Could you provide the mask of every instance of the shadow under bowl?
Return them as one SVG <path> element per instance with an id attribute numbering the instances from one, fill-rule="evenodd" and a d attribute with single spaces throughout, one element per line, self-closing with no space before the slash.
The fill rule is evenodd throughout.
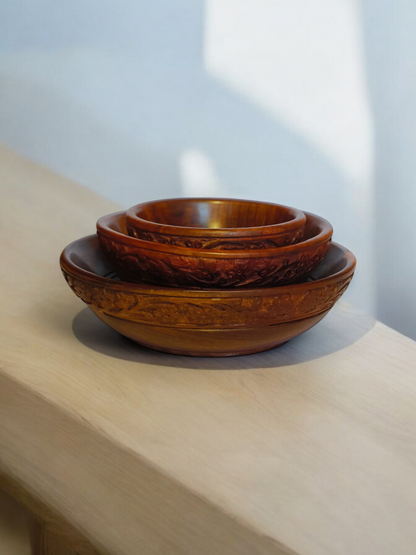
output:
<path id="1" fill-rule="evenodd" d="M 306 221 L 304 213 L 294 208 L 272 203 L 234 199 L 206 198 L 175 198 L 142 203 L 132 207 L 126 213 L 126 223 L 128 234 L 139 239 L 184 247 L 223 250 L 267 249 L 293 244 L 302 238 Z"/>
<path id="2" fill-rule="evenodd" d="M 97 232 L 102 250 L 122 278 L 127 281 L 179 287 L 210 288 L 260 287 L 289 283 L 305 278 L 317 267 L 324 257 L 330 245 L 332 234 L 332 226 L 324 219 L 312 214 L 306 213 L 305 231 L 303 240 L 293 245 L 278 248 L 254 250 L 230 251 L 219 251 L 203 249 L 193 249 L 146 241 L 129 236 L 127 232 L 125 211 L 101 217 L 97 223 Z"/>
<path id="3" fill-rule="evenodd" d="M 223 290 L 201 290 L 157 287 L 120 281 L 112 266 L 101 251 L 97 236 L 93 235 L 76 241 L 64 249 L 60 262 L 65 279 L 76 295 L 82 299 L 101 320 L 123 335 L 142 345 L 156 350 L 183 355 L 211 357 L 243 355 L 269 350 L 282 344 L 308 330 L 324 317 L 346 290 L 353 276 L 356 262 L 353 254 L 340 245 L 333 243 L 323 261 L 306 282 L 279 287 Z"/>

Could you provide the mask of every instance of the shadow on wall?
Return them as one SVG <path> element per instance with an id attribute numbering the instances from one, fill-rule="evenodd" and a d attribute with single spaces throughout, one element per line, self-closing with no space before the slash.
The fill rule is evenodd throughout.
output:
<path id="1" fill-rule="evenodd" d="M 3 85 L 0 89 L 0 135 L 3 140 L 27 156 L 42 163 L 109 198 L 119 203 L 129 195 L 134 199 L 155 194 L 162 196 L 180 196 L 181 189 L 177 171 L 177 160 L 174 154 L 159 150 L 156 145 L 141 144 L 139 136 L 134 143 L 117 128 L 111 128 L 85 105 L 79 101 L 75 101 L 59 89 L 40 84 L 24 77 L 3 73 L 1 78 Z M 0 74 L 3 69 L 0 63 Z"/>
<path id="2" fill-rule="evenodd" d="M 375 214 L 376 228 L 374 249 L 376 273 L 377 317 L 382 321 L 416 340 L 416 296 L 414 292 L 416 273 L 416 233 L 415 218 L 416 196 L 416 155 L 415 64 L 414 55 L 416 44 L 416 4 L 402 0 L 392 3 L 386 0 L 361 0 L 363 32 L 367 67 L 367 76 L 373 114 L 375 150 Z"/>
<path id="3" fill-rule="evenodd" d="M 316 212 L 331 220 L 335 229 L 335 239 L 348 245 L 365 265 L 369 259 L 364 233 L 365 222 L 356 217 L 352 189 L 348 180 L 326 157 L 307 141 L 261 108 L 206 74 L 203 67 L 204 3 L 200 0 L 139 0 L 123 0 L 115 4 L 103 4 L 97 0 L 90 0 L 76 5 L 45 0 L 40 8 L 28 0 L 18 0 L 11 5 L 0 7 L 0 25 L 3 47 L 0 57 L 0 72 L 3 85 L 0 91 L 0 137 L 18 150 L 126 206 L 151 198 L 179 196 L 183 193 L 184 177 L 180 175 L 180 161 L 187 152 L 203 153 L 204 159 L 212 163 L 212 172 L 224 196 L 250 197 L 280 202 Z M 348 294 L 356 303 L 368 308 L 371 289 L 365 285 L 367 271 L 360 274 L 360 263 L 358 273 Z M 351 222 L 356 218 L 355 234 L 351 235 Z M 182 174 L 190 169 L 185 162 Z"/>
<path id="4" fill-rule="evenodd" d="M 46 29 L 38 10 L 29 9 L 30 2 L 20 0 L 13 5 L 8 27 L 23 38 L 18 41 L 5 33 L 4 42 L 9 42 L 9 51 L 2 54 L 0 67 L 3 74 L 1 128 L 2 138 L 52 166 L 127 205 L 143 198 L 180 194 L 178 168 L 181 155 L 189 149 L 204 152 L 212 162 L 227 195 L 269 197 L 288 203 L 305 204 L 310 210 L 319 209 L 323 214 L 342 204 L 349 212 L 348 180 L 309 143 L 248 100 L 228 89 L 204 72 L 202 56 L 204 16 L 204 2 L 192 0 L 122 2 L 113 7 L 92 0 L 76 8 L 67 6 L 51 5 L 52 23 Z M 26 9 L 32 13 L 28 31 L 17 19 Z M 316 201 L 316 187 L 320 190 L 320 203 Z"/>

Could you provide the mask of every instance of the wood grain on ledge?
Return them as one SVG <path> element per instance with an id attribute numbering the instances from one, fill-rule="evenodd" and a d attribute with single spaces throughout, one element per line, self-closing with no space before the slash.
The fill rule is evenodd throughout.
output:
<path id="1" fill-rule="evenodd" d="M 165 554 L 232 555 L 392 555 L 414 555 L 416 548 L 416 456 L 416 343 L 342 303 L 318 327 L 276 351 L 234 359 L 189 359 L 150 351 L 130 343 L 91 318 L 82 330 L 78 327 L 85 309 L 63 281 L 58 262 L 59 254 L 70 241 L 93 232 L 96 218 L 119 207 L 0 147 L 0 176 L 4 201 L 1 205 L 2 239 L 0 366 L 0 462 L 2 472 L 30 491 L 98 551 L 111 555 Z"/>

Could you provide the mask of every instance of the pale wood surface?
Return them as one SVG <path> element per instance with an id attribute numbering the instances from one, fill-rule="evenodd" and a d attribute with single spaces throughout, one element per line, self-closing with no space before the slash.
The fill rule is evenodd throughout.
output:
<path id="1" fill-rule="evenodd" d="M 2 148 L 0 152 L 2 254 L 0 340 L 0 471 L 28 489 L 71 524 L 101 551 L 113 555 L 191 554 L 414 555 L 416 546 L 416 343 L 342 303 L 316 328 L 280 349 L 257 355 L 228 359 L 193 359 L 149 351 L 120 338 L 91 315 L 65 284 L 57 264 L 60 251 L 70 241 L 93 231 L 96 218 L 119 207 Z"/>

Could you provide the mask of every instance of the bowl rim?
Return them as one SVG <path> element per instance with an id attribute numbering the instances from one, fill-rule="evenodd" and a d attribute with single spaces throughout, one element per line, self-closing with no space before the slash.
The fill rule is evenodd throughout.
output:
<path id="1" fill-rule="evenodd" d="M 211 197 L 187 197 L 181 198 L 174 198 L 160 199 L 137 204 L 129 208 L 126 212 L 126 225 L 142 231 L 159 233 L 169 235 L 177 235 L 185 237 L 197 237 L 231 239 L 273 235 L 278 236 L 284 235 L 303 228 L 306 222 L 306 216 L 301 210 L 281 204 L 264 201 L 254 201 L 246 199 Z M 180 201 L 187 203 L 202 203 L 206 202 L 225 203 L 241 203 L 272 206 L 277 207 L 291 214 L 292 218 L 283 222 L 263 226 L 259 226 L 220 228 L 214 228 L 183 226 L 178 226 L 171 224 L 165 224 L 146 219 L 137 215 L 138 210 L 150 205 L 154 205 L 158 203 L 175 202 Z"/>
<path id="2" fill-rule="evenodd" d="M 98 237 L 94 234 L 80 238 L 66 246 L 63 250 L 60 257 L 60 264 L 62 271 L 73 277 L 105 288 L 109 288 L 120 293 L 129 293 L 153 296 L 169 297 L 208 298 L 215 299 L 278 296 L 293 293 L 297 291 L 306 291 L 320 288 L 324 285 L 330 285 L 354 273 L 356 265 L 356 256 L 345 247 L 333 241 L 321 264 L 332 254 L 337 251 L 344 257 L 345 263 L 341 269 L 325 277 L 299 283 L 268 287 L 217 289 L 195 289 L 152 285 L 144 283 L 136 283 L 112 279 L 98 274 L 81 267 L 73 260 L 72 255 L 77 253 L 80 244 L 88 242 L 92 243 L 91 248 L 96 249 L 105 260 L 105 256 L 100 249 Z"/>
<path id="3" fill-rule="evenodd" d="M 311 219 L 313 224 L 319 227 L 319 232 L 314 236 L 290 245 L 266 249 L 234 250 L 220 250 L 202 249 L 183 247 L 139 239 L 118 231 L 110 227 L 114 223 L 119 225 L 120 221 L 126 225 L 126 211 L 120 211 L 100 217 L 96 224 L 97 233 L 111 240 L 139 249 L 155 251 L 186 257 L 194 257 L 221 259 L 254 258 L 264 258 L 273 257 L 277 258 L 299 254 L 331 240 L 333 231 L 332 225 L 328 221 L 321 217 L 308 212 L 304 212 L 306 219 L 306 226 Z"/>

